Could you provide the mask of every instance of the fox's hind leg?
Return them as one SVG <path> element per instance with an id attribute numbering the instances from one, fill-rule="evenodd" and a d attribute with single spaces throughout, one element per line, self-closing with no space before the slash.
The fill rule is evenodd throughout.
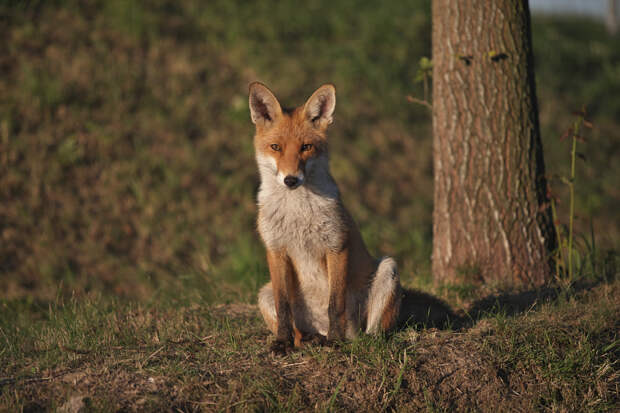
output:
<path id="1" fill-rule="evenodd" d="M 375 334 L 381 331 L 387 331 L 394 327 L 397 321 L 401 302 L 401 288 L 396 263 L 391 257 L 385 257 L 380 261 L 370 287 L 367 303 L 367 312 L 368 316 L 366 326 L 366 333 Z"/>
<path id="2" fill-rule="evenodd" d="M 270 281 L 260 289 L 258 296 L 258 305 L 261 313 L 270 331 L 275 335 L 277 332 L 277 319 L 272 285 Z M 302 334 L 295 326 L 293 326 L 294 340 L 294 347 L 301 347 Z"/>

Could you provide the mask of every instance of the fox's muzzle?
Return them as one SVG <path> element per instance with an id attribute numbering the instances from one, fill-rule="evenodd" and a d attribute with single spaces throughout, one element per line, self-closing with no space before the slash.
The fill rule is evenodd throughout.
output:
<path id="1" fill-rule="evenodd" d="M 296 177 L 291 175 L 289 175 L 284 178 L 284 182 L 286 186 L 292 189 L 296 187 L 300 182 L 299 178 Z"/>

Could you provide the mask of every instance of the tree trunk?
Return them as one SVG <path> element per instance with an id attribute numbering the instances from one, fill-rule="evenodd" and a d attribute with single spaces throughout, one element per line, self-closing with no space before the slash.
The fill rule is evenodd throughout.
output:
<path id="1" fill-rule="evenodd" d="M 436 280 L 496 282 L 502 284 L 542 284 L 551 276 L 550 252 L 555 246 L 555 234 L 548 205 L 534 80 L 529 8 L 527 0 L 434 0 L 432 9 L 433 27 L 433 84 L 434 180 L 433 247 L 432 266 Z"/>

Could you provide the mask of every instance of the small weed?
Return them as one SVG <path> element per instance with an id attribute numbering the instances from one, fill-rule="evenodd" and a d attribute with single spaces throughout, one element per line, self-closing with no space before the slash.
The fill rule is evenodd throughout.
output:
<path id="1" fill-rule="evenodd" d="M 565 132 L 561 139 L 562 140 L 568 137 L 571 139 L 570 164 L 570 173 L 568 177 L 560 176 L 560 180 L 568 186 L 569 190 L 568 232 L 565 232 L 559 223 L 557 208 L 557 201 L 552 195 L 551 200 L 551 209 L 556 232 L 558 239 L 558 248 L 555 255 L 556 271 L 556 278 L 559 283 L 567 288 L 576 280 L 577 276 L 574 271 L 574 264 L 578 264 L 580 268 L 584 268 L 580 265 L 583 260 L 581 254 L 574 246 L 575 238 L 574 234 L 575 210 L 576 161 L 578 157 L 585 160 L 582 154 L 577 151 L 577 141 L 585 142 L 585 138 L 582 135 L 582 128 L 592 128 L 591 122 L 586 119 L 586 112 L 585 107 L 580 111 L 575 113 L 576 118 L 573 122 L 572 126 Z M 592 230 L 591 235 L 590 251 L 588 255 L 591 260 L 596 254 L 595 247 L 594 234 Z M 593 261 L 591 265 L 594 266 Z"/>
<path id="2" fill-rule="evenodd" d="M 384 411 L 390 404 L 397 395 L 401 388 L 404 374 L 407 366 L 408 358 L 407 354 L 407 350 L 403 350 L 402 359 L 399 357 L 400 368 L 397 376 L 395 381 L 393 389 L 386 394 L 387 398 L 383 407 Z"/>
<path id="3" fill-rule="evenodd" d="M 407 100 L 412 103 L 416 103 L 427 107 L 427 108 L 432 110 L 432 104 L 429 97 L 429 83 L 432 77 L 432 71 L 433 65 L 432 60 L 427 57 L 422 57 L 419 62 L 419 66 L 414 79 L 414 83 L 423 83 L 423 94 L 424 98 L 421 100 L 410 95 L 407 96 Z"/>
<path id="4" fill-rule="evenodd" d="M 339 394 L 340 390 L 342 384 L 345 379 L 344 375 L 339 381 L 333 393 L 329 399 L 326 406 L 324 410 L 326 412 L 330 412 L 334 411 L 334 409 L 335 403 Z"/>

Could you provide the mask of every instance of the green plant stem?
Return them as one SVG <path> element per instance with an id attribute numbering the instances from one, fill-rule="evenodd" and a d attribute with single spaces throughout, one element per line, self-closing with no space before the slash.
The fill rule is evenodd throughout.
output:
<path id="1" fill-rule="evenodd" d="M 583 116 L 581 116 L 575 121 L 572 141 L 571 162 L 571 171 L 569 183 L 570 196 L 569 219 L 568 251 L 568 277 L 571 282 L 573 279 L 573 272 L 572 259 L 573 253 L 572 249 L 573 237 L 574 211 L 574 186 L 575 174 L 576 154 L 577 140 L 581 124 L 583 121 Z"/>
<path id="2" fill-rule="evenodd" d="M 560 267 L 565 268 L 565 263 L 563 251 L 563 242 L 561 229 L 558 224 L 558 220 L 556 203 L 555 199 L 551 199 L 551 203 L 552 217 L 553 223 L 558 239 L 557 255 L 555 261 L 556 273 L 557 281 L 561 280 L 561 276 Z"/>

